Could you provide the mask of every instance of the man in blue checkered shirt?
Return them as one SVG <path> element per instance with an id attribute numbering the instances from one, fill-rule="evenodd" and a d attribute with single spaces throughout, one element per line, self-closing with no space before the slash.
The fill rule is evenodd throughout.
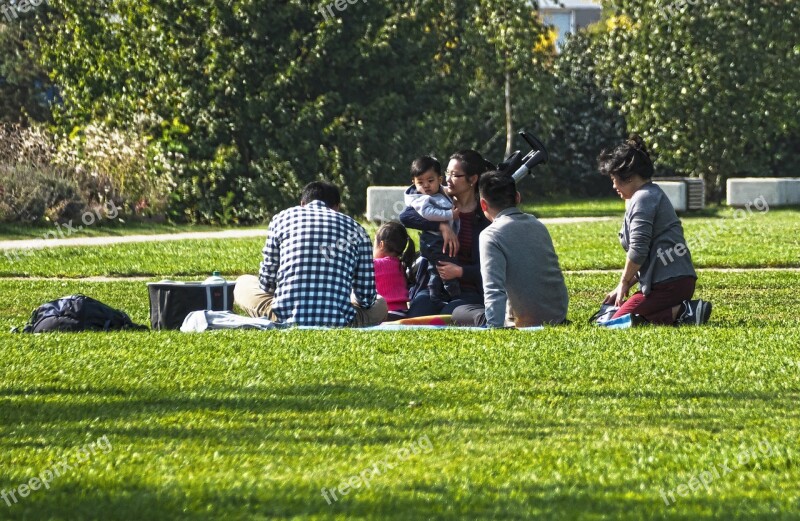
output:
<path id="1" fill-rule="evenodd" d="M 235 302 L 253 317 L 265 316 L 275 321 L 300 326 L 365 326 L 378 324 L 386 319 L 387 309 L 386 301 L 376 295 L 371 241 L 363 227 L 351 218 L 339 212 L 340 194 L 336 185 L 320 182 L 312 182 L 303 189 L 300 206 L 292 207 L 277 214 L 270 223 L 259 276 L 245 275 L 237 279 L 234 294 Z"/>

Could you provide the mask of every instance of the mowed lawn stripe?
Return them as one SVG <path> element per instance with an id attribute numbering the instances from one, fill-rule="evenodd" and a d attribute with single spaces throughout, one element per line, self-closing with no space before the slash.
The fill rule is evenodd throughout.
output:
<path id="1" fill-rule="evenodd" d="M 127 244 L 92 247 L 69 247 L 34 250 L 7 250 L 0 253 L 0 277 L 18 276 L 33 277 L 138 276 L 204 278 L 213 271 L 221 271 L 225 275 L 258 272 L 265 236 L 248 239 L 221 239 Z M 753 212 L 737 219 L 730 210 L 713 216 L 683 217 L 686 236 L 696 267 L 754 268 L 765 267 L 800 267 L 800 235 L 786 232 L 800 228 L 800 212 L 789 209 L 777 209 L 766 212 Z M 620 269 L 624 262 L 624 254 L 617 239 L 622 217 L 617 221 L 606 221 L 548 225 L 563 270 Z M 368 231 L 374 236 L 376 227 L 368 224 Z"/>

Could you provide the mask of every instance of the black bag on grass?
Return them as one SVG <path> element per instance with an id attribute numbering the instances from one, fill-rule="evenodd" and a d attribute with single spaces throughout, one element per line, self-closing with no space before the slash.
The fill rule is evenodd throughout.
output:
<path id="1" fill-rule="evenodd" d="M 24 327 L 23 332 L 30 333 L 37 333 L 48 332 L 109 331 L 129 329 L 136 330 L 148 330 L 146 326 L 139 325 L 132 322 L 128 315 L 122 311 L 112 308 L 90 297 L 82 295 L 72 295 L 48 302 L 42 305 L 33 312 L 28 324 Z"/>
<path id="2" fill-rule="evenodd" d="M 601 325 L 606 322 L 612 319 L 614 315 L 619 309 L 619 307 L 612 304 L 602 303 L 599 310 L 588 319 L 588 324 L 596 324 Z"/>
<path id="3" fill-rule="evenodd" d="M 222 279 L 217 282 L 184 282 L 164 281 L 147 284 L 149 294 L 151 327 L 155 330 L 179 330 L 189 312 L 204 310 L 211 311 L 232 311 L 233 307 L 235 282 L 227 282 Z"/>

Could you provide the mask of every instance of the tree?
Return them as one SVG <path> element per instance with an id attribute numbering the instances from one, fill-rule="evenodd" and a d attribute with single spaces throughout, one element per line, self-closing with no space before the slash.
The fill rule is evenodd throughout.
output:
<path id="1" fill-rule="evenodd" d="M 36 21 L 34 15 L 23 13 L 22 18 L 0 21 L 0 123 L 26 123 L 30 121 L 44 122 L 50 120 L 50 100 L 56 96 L 55 90 L 50 83 L 46 72 L 39 64 L 37 59 L 39 52 L 38 41 L 35 37 L 34 26 Z M 6 5 L 7 10 L 12 8 Z"/>
<path id="2" fill-rule="evenodd" d="M 73 0 L 54 0 L 60 14 L 42 36 L 47 41 L 46 62 L 64 88 L 66 104 L 58 114 L 59 124 L 66 130 L 100 120 L 125 127 L 144 120 L 144 131 L 185 158 L 173 205 L 191 220 L 261 220 L 295 199 L 298 185 L 324 176 L 344 187 L 345 202 L 352 212 L 362 209 L 367 185 L 384 182 L 397 183 L 411 158 L 431 142 L 424 118 L 445 106 L 450 93 L 441 86 L 451 83 L 430 66 L 442 43 L 435 29 L 442 14 L 441 3 L 423 0 L 392 3 L 355 4 L 333 17 L 321 15 L 317 3 L 256 0 L 200 0 L 189 5 L 176 0 L 120 1 L 97 6 Z"/>
<path id="3" fill-rule="evenodd" d="M 554 47 L 540 45 L 548 34 L 538 14 L 535 2 L 523 0 L 477 0 L 472 2 L 453 2 L 451 19 L 446 66 L 457 81 L 450 102 L 450 108 L 440 122 L 440 149 L 453 150 L 469 146 L 477 149 L 496 161 L 512 150 L 516 131 L 523 128 L 540 133 L 548 131 L 554 124 L 551 111 L 553 86 L 548 69 L 554 55 Z"/>
<path id="4" fill-rule="evenodd" d="M 731 0 L 686 1 L 611 0 L 606 7 L 612 12 L 605 22 L 607 29 L 591 50 L 597 65 L 598 78 L 609 78 L 612 90 L 621 97 L 620 108 L 631 130 L 642 135 L 656 153 L 661 164 L 684 173 L 704 177 L 711 197 L 721 198 L 725 178 L 734 175 L 763 175 L 771 163 L 776 144 L 798 135 L 800 104 L 800 50 L 793 35 L 800 33 L 800 4 L 791 0 L 771 0 L 767 2 L 742 2 Z"/>
<path id="5" fill-rule="evenodd" d="M 44 62 L 64 91 L 64 105 L 56 112 L 56 122 L 63 133 L 79 136 L 92 124 L 145 134 L 155 153 L 168 154 L 178 163 L 172 207 L 175 218 L 204 221 L 260 221 L 295 200 L 300 185 L 322 177 L 342 185 L 346 210 L 360 213 L 368 185 L 407 183 L 410 160 L 423 153 L 481 146 L 499 159 L 503 151 L 494 139 L 499 122 L 506 121 L 507 132 L 519 126 L 552 124 L 544 62 L 551 52 L 536 47 L 542 27 L 532 6 L 524 0 L 408 0 L 345 4 L 346 9 L 327 9 L 325 2 L 256 0 L 198 0 L 189 4 L 176 0 L 122 0 L 87 3 L 76 0 L 52 0 L 52 16 L 41 28 Z"/>
<path id="6" fill-rule="evenodd" d="M 597 76 L 592 47 L 598 36 L 595 29 L 581 31 L 569 37 L 566 44 L 556 59 L 553 67 L 554 89 L 553 111 L 557 123 L 550 134 L 541 136 L 547 144 L 550 157 L 549 162 L 538 169 L 534 182 L 523 186 L 523 190 L 536 194 L 566 194 L 584 196 L 593 196 L 612 193 L 610 183 L 599 175 L 597 169 L 597 157 L 603 149 L 614 147 L 626 137 L 626 121 L 617 108 L 621 99 L 610 88 L 609 82 L 601 84 L 606 78 Z"/>

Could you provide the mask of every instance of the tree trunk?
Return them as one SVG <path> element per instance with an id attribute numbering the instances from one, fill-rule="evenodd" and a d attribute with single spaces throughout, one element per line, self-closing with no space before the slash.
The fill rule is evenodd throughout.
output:
<path id="1" fill-rule="evenodd" d="M 506 145 L 505 156 L 507 157 L 512 153 L 513 139 L 514 135 L 513 128 L 511 104 L 511 88 L 510 84 L 511 80 L 510 75 L 510 71 L 506 68 L 505 75 L 505 106 L 506 128 Z"/>

